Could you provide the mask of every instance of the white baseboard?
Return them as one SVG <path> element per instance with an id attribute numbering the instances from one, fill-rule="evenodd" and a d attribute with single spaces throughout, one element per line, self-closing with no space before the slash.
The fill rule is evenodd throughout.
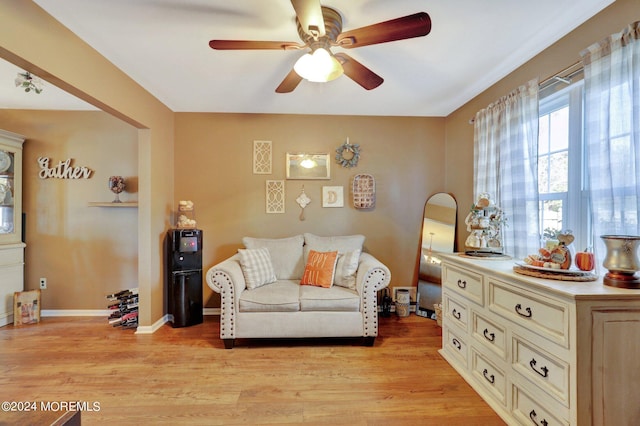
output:
<path id="1" fill-rule="evenodd" d="M 153 324 L 150 326 L 138 326 L 136 330 L 135 334 L 152 334 L 170 320 L 170 314 L 166 314 L 158 320 Z"/>
<path id="2" fill-rule="evenodd" d="M 41 317 L 92 317 L 101 316 L 107 318 L 111 312 L 110 310 L 41 310 Z M 166 323 L 172 321 L 172 315 L 166 314 L 153 324 L 150 326 L 138 326 L 135 334 L 152 334 Z M 203 308 L 203 315 L 207 316 L 212 315 L 220 315 L 220 308 Z M 9 318 L 10 322 L 12 322 L 12 318 Z"/>

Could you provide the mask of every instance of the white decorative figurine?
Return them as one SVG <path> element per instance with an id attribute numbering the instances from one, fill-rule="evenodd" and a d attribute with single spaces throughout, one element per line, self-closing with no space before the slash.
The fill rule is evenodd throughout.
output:
<path id="1" fill-rule="evenodd" d="M 196 223 L 194 209 L 194 203 L 189 200 L 179 200 L 178 211 L 182 213 L 178 217 L 177 224 L 178 228 L 196 228 Z"/>

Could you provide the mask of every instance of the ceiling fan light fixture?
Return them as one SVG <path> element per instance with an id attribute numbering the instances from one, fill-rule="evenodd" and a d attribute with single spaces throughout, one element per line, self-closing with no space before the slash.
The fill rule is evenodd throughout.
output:
<path id="1" fill-rule="evenodd" d="M 295 72 L 301 77 L 309 81 L 316 82 L 326 82 L 331 81 L 339 77 L 343 74 L 343 67 L 337 59 L 324 48 L 317 48 L 312 54 L 308 53 L 299 58 L 294 67 Z"/>
<path id="2" fill-rule="evenodd" d="M 18 72 L 15 81 L 15 85 L 20 88 L 27 92 L 32 91 L 39 95 L 43 90 L 43 83 L 41 79 L 28 72 Z"/>

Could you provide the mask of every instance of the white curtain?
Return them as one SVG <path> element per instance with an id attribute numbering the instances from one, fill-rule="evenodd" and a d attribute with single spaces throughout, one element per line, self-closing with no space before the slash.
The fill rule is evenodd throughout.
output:
<path id="1" fill-rule="evenodd" d="M 592 219 L 592 228 L 596 254 L 600 260 L 604 259 L 606 252 L 600 236 L 605 234 L 640 235 L 638 212 L 640 207 L 640 21 L 630 25 L 621 32 L 589 47 L 581 53 L 584 65 L 585 85 L 585 139 L 588 174 L 588 186 Z"/>
<path id="2" fill-rule="evenodd" d="M 489 193 L 507 217 L 507 223 L 503 230 L 503 243 L 506 253 L 516 258 L 523 258 L 529 254 L 536 253 L 540 245 L 537 161 L 538 147 L 538 83 L 537 78 L 520 87 L 477 113 L 474 122 L 474 196 L 476 200 L 481 193 Z"/>

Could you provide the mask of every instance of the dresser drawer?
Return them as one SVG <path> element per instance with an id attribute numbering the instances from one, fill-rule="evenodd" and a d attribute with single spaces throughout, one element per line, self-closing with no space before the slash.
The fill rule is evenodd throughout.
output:
<path id="1" fill-rule="evenodd" d="M 506 398 L 506 393 L 507 385 L 505 373 L 491 362 L 489 361 L 487 357 L 479 352 L 473 347 L 471 349 L 471 368 L 472 374 L 476 379 L 476 381 L 480 383 L 488 389 L 490 394 L 505 407 L 507 403 Z"/>
<path id="2" fill-rule="evenodd" d="M 460 268 L 455 268 L 448 265 L 445 265 L 442 270 L 443 284 L 446 287 L 462 295 L 468 299 L 482 306 L 484 305 L 484 292 L 483 279 L 482 275 Z"/>
<path id="3" fill-rule="evenodd" d="M 569 405 L 569 365 L 563 361 L 541 349 L 517 335 L 514 334 L 512 343 L 513 357 L 512 356 L 513 369 L 521 374 L 537 385 L 549 394 L 555 400 L 561 402 L 568 407 Z"/>
<path id="4" fill-rule="evenodd" d="M 548 408 L 541 402 L 539 397 L 534 397 L 530 395 L 519 386 L 513 384 L 512 391 L 512 415 L 522 424 L 533 424 L 541 426 L 556 426 L 561 425 L 568 426 L 569 422 L 566 419 L 569 410 L 557 408 Z"/>
<path id="5" fill-rule="evenodd" d="M 501 359 L 506 360 L 507 352 L 507 346 L 506 333 L 504 328 L 487 319 L 477 312 L 473 311 L 472 314 L 472 335 L 485 346 L 496 353 Z"/>
<path id="6" fill-rule="evenodd" d="M 457 298 L 452 298 L 450 294 L 445 292 L 443 295 L 443 314 L 451 323 L 461 328 L 468 332 L 468 314 L 469 310 L 466 304 Z"/>
<path id="7" fill-rule="evenodd" d="M 465 339 L 460 337 L 462 334 L 456 332 L 449 328 L 445 326 L 443 329 L 443 347 L 447 353 L 452 354 L 466 369 L 468 365 L 468 346 L 465 341 Z"/>
<path id="8" fill-rule="evenodd" d="M 495 280 L 489 280 L 489 301 L 488 306 L 491 311 L 503 316 L 546 338 L 558 343 L 565 347 L 569 346 L 569 308 L 567 304 L 557 300 L 520 289 L 505 283 Z"/>

